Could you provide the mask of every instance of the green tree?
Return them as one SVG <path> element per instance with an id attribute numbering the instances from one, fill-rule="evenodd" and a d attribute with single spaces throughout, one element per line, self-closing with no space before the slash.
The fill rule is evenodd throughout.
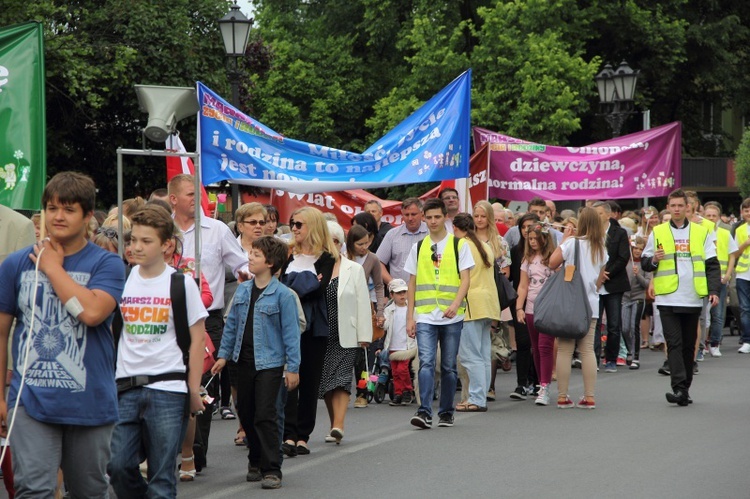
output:
<path id="1" fill-rule="evenodd" d="M 744 132 L 740 144 L 736 151 L 735 158 L 735 166 L 736 184 L 739 189 L 741 197 L 744 199 L 750 197 L 750 126 L 744 130 Z"/>

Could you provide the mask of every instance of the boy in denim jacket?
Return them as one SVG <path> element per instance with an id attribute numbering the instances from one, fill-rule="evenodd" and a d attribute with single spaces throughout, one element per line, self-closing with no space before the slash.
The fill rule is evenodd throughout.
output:
<path id="1" fill-rule="evenodd" d="M 288 250 L 284 243 L 270 236 L 264 236 L 254 241 L 249 256 L 249 270 L 254 274 L 254 278 L 239 285 L 225 325 L 217 361 L 212 370 L 214 374 L 222 370 L 229 358 L 238 364 L 237 408 L 242 426 L 246 429 L 248 438 L 248 481 L 262 481 L 263 489 L 275 489 L 281 486 L 281 467 L 276 403 L 282 381 L 290 391 L 299 383 L 300 339 L 297 304 L 293 291 L 281 284 L 274 275 L 287 260 Z M 284 376 L 284 364 L 288 370 Z"/>

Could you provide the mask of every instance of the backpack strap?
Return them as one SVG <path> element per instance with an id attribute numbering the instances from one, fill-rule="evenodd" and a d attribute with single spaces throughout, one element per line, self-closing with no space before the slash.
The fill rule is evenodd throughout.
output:
<path id="1" fill-rule="evenodd" d="M 456 265 L 456 270 L 459 277 L 460 277 L 459 262 L 459 238 L 452 236 L 453 238 L 454 253 Z"/>
<path id="2" fill-rule="evenodd" d="M 170 289 L 170 296 L 177 343 L 183 354 L 183 360 L 186 367 L 189 367 L 189 355 L 191 340 L 188 322 L 185 287 L 185 275 L 181 272 L 177 271 L 171 274 Z"/>

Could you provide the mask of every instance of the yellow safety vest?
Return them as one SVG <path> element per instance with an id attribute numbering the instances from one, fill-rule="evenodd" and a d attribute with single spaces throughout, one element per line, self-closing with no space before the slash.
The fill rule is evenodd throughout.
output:
<path id="1" fill-rule="evenodd" d="M 655 252 L 661 246 L 665 254 L 663 259 L 659 261 L 658 266 L 654 274 L 654 291 L 656 295 L 666 295 L 677 291 L 679 284 L 679 277 L 676 265 L 676 250 L 674 240 L 669 221 L 654 227 L 653 231 Z M 689 242 L 691 258 L 693 266 L 693 280 L 694 288 L 699 297 L 708 296 L 708 291 L 705 267 L 705 256 L 704 245 L 709 232 L 701 225 L 689 222 Z"/>
<path id="2" fill-rule="evenodd" d="M 701 225 L 705 228 L 706 228 L 709 233 L 714 231 L 715 225 L 713 222 L 705 218 L 701 218 Z"/>
<path id="3" fill-rule="evenodd" d="M 433 243 L 428 235 L 419 247 L 416 281 L 415 307 L 418 314 L 429 314 L 437 307 L 444 312 L 453 303 L 460 287 L 460 276 L 457 270 L 458 252 L 454 250 L 453 235 L 448 233 L 445 248 L 441 257 L 436 280 L 436 269 L 432 260 L 432 252 L 431 247 Z M 457 311 L 457 314 L 463 314 L 465 310 L 465 299 Z M 457 248 L 460 251 L 466 241 L 459 240 Z"/>
<path id="4" fill-rule="evenodd" d="M 746 271 L 750 268 L 750 247 L 747 247 L 739 257 L 735 269 L 736 273 L 742 273 Z M 748 228 L 747 223 L 741 225 L 736 229 L 735 234 L 736 241 L 739 247 L 748 239 Z"/>
<path id="5" fill-rule="evenodd" d="M 720 264 L 723 276 L 725 274 L 728 268 L 729 256 L 729 243 L 731 236 L 729 231 L 721 227 L 717 227 L 716 233 L 717 243 L 717 258 Z"/>

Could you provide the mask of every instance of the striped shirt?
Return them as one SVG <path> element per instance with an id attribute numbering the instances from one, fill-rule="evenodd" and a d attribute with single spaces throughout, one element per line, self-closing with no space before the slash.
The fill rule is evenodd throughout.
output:
<path id="1" fill-rule="evenodd" d="M 377 251 L 377 257 L 384 265 L 388 266 L 391 277 L 395 279 L 398 278 L 408 282 L 410 275 L 403 270 L 410 251 L 415 243 L 425 238 L 428 233 L 428 229 L 425 223 L 421 222 L 420 226 L 416 232 L 409 232 L 405 224 L 391 230 L 386 234 Z"/>

